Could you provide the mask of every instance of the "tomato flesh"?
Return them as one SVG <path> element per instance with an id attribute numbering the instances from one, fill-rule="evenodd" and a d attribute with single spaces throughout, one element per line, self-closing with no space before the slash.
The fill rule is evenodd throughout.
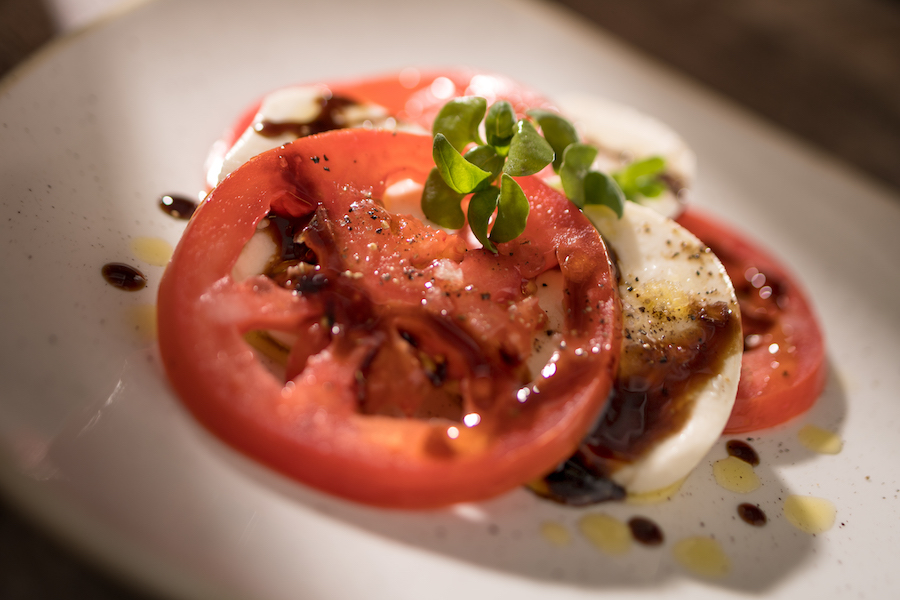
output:
<path id="1" fill-rule="evenodd" d="M 722 262 L 735 287 L 741 310 L 741 318 L 745 343 L 740 380 L 735 405 L 725 430 L 725 434 L 746 432 L 775 426 L 803 413 L 813 405 L 823 390 L 827 374 L 824 339 L 810 302 L 794 276 L 778 261 L 740 233 L 700 213 L 697 209 L 689 208 L 676 220 L 709 246 Z"/>
<path id="2" fill-rule="evenodd" d="M 198 419 L 228 443 L 297 480 L 344 498 L 381 506 L 419 508 L 489 498 L 544 474 L 570 455 L 604 407 L 618 361 L 621 324 L 614 274 L 603 242 L 588 221 L 562 196 L 533 177 L 519 180 L 532 205 L 525 234 L 499 248 L 499 255 L 467 247 L 462 237 L 427 227 L 416 219 L 389 214 L 378 200 L 389 183 L 408 176 L 422 182 L 433 164 L 429 137 L 369 130 L 340 130 L 301 139 L 251 159 L 216 187 L 191 220 L 161 283 L 158 303 L 160 347 L 166 371 L 177 394 Z M 230 272 L 244 246 L 269 213 L 308 220 L 302 239 L 316 258 L 287 288 L 262 275 L 235 282 Z M 563 342 L 541 374 L 530 374 L 524 364 L 536 334 L 547 324 L 534 296 L 532 278 L 558 267 L 565 281 Z M 261 329 L 297 335 L 289 356 L 287 378 L 276 377 L 259 359 L 243 336 Z"/>

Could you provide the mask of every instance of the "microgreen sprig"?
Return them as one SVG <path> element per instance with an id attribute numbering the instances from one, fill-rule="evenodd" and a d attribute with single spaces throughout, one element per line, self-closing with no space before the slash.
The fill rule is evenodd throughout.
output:
<path id="1" fill-rule="evenodd" d="M 625 199 L 633 199 L 640 195 L 651 197 L 659 195 L 664 189 L 660 176 L 665 165 L 661 157 L 634 162 L 612 176 L 590 168 L 598 153 L 595 147 L 580 142 L 572 124 L 555 112 L 539 109 L 528 110 L 526 119 L 518 119 L 512 105 L 506 101 L 498 101 L 488 108 L 485 98 L 463 97 L 451 100 L 441 109 L 433 125 L 433 156 L 435 164 L 425 183 L 421 204 L 425 216 L 434 223 L 449 229 L 460 229 L 467 220 L 473 233 L 486 249 L 497 252 L 495 244 L 511 241 L 524 231 L 529 211 L 529 203 L 521 187 L 513 178 L 536 174 L 551 164 L 560 177 L 564 192 L 577 207 L 594 204 L 605 205 L 622 217 Z M 461 207 L 463 197 L 472 194 L 466 216 Z M 480 137 L 483 120 L 485 140 Z M 540 134 L 532 121 L 541 129 Z"/>
<path id="2" fill-rule="evenodd" d="M 490 251 L 497 252 L 495 244 L 509 241 L 517 237 L 524 231 L 530 207 L 524 192 L 513 177 L 532 175 L 542 170 L 554 160 L 556 153 L 528 119 L 518 120 L 511 104 L 506 101 L 495 102 L 488 110 L 486 99 L 478 97 L 464 97 L 452 100 L 443 107 L 434 122 L 433 158 L 436 166 L 426 180 L 422 198 L 422 208 L 427 218 L 441 226 L 453 229 L 461 228 L 465 221 L 460 203 L 466 195 L 472 194 L 466 217 L 474 235 Z M 483 120 L 486 142 L 482 140 L 479 129 Z M 490 220 L 496 211 L 496 217 L 489 231 Z M 463 155 L 463 150 L 472 144 L 476 145 Z"/>

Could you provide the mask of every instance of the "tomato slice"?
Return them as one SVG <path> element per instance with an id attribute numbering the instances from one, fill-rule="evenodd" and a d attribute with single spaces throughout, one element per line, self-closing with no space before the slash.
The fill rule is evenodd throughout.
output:
<path id="1" fill-rule="evenodd" d="M 740 306 L 744 340 L 742 367 L 736 402 L 724 433 L 741 433 L 775 426 L 803 413 L 813 405 L 823 390 L 827 374 L 824 339 L 810 302 L 797 280 L 781 263 L 743 235 L 690 207 L 676 220 L 712 249 L 722 262 L 735 287 Z"/>
<path id="2" fill-rule="evenodd" d="M 179 397 L 201 422 L 234 447 L 306 484 L 352 500 L 389 507 L 429 507 L 492 497 L 548 472 L 573 452 L 604 406 L 618 362 L 621 325 L 615 278 L 604 243 L 589 222 L 562 196 L 533 177 L 519 180 L 532 205 L 525 234 L 499 247 L 499 255 L 466 247 L 463 237 L 427 227 L 416 219 L 388 214 L 378 199 L 389 183 L 410 176 L 422 182 L 432 165 L 430 137 L 357 128 L 310 136 L 258 156 L 235 171 L 214 189 L 189 223 L 161 283 L 158 302 L 159 341 L 165 368 Z M 312 256 L 287 288 L 262 275 L 236 282 L 230 273 L 244 246 L 270 212 L 306 223 L 299 238 Z M 540 374 L 530 374 L 525 364 L 537 334 L 543 335 L 548 323 L 534 293 L 535 276 L 559 268 L 565 283 L 562 342 Z M 268 329 L 296 335 L 284 377 L 272 373 L 245 340 L 245 333 Z"/>

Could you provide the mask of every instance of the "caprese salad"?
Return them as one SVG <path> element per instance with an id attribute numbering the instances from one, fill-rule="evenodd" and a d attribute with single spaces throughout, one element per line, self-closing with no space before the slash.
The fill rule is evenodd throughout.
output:
<path id="1" fill-rule="evenodd" d="M 353 82 L 296 86 L 275 91 L 247 110 L 211 151 L 207 166 L 208 195 L 191 220 L 160 285 L 158 308 L 159 342 L 167 374 L 178 395 L 198 419 L 226 442 L 303 483 L 352 500 L 388 507 L 419 508 L 485 499 L 523 485 L 560 502 L 583 504 L 664 488 L 686 477 L 723 432 L 740 432 L 773 426 L 804 412 L 820 394 L 825 378 L 824 341 L 809 303 L 796 281 L 776 260 L 734 231 L 685 206 L 684 193 L 694 178 L 694 156 L 680 138 L 660 123 L 629 109 L 591 98 L 558 105 L 502 76 L 464 70 L 430 73 L 408 70 L 396 75 Z"/>

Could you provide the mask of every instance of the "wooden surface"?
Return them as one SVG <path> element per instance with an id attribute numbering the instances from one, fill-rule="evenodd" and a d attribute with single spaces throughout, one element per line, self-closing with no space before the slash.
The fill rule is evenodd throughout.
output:
<path id="1" fill-rule="evenodd" d="M 629 44 L 734 101 L 889 186 L 900 189 L 900 1 L 889 0 L 549 0 L 581 14 Z M 142 599 L 147 596 L 122 584 L 48 536 L 0 499 L 0 599 L 90 598 L 100 600 Z M 58 34 L 58 24 L 51 9 L 36 0 L 0 0 L 0 76 Z"/>

